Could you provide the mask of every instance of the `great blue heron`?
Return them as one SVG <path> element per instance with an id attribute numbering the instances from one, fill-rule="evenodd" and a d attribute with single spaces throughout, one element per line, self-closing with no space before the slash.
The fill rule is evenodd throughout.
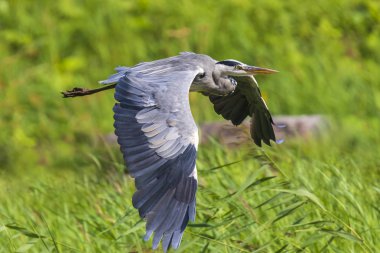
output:
<path id="1" fill-rule="evenodd" d="M 163 249 L 166 253 L 170 245 L 177 249 L 189 220 L 194 221 L 195 213 L 197 183 L 196 158 L 198 142 L 198 130 L 191 113 L 189 101 L 189 91 L 196 91 L 208 96 L 216 112 L 235 125 L 239 125 L 248 116 L 252 116 L 251 135 L 258 147 L 263 142 L 270 145 L 270 140 L 275 141 L 272 117 L 262 97 L 254 75 L 276 73 L 274 70 L 247 65 L 235 60 L 217 61 L 206 55 L 185 52 L 177 56 L 149 62 L 144 62 L 131 67 L 116 67 L 117 73 L 100 82 L 109 86 L 93 90 L 84 90 L 79 88 L 63 93 L 65 97 L 86 95 L 110 88 L 115 88 L 115 99 L 119 102 L 113 107 L 115 132 L 129 173 L 134 178 L 137 190 L 132 199 L 133 206 L 139 210 L 140 216 L 147 219 L 145 241 L 154 233 L 152 248 L 156 249 L 161 239 Z"/>

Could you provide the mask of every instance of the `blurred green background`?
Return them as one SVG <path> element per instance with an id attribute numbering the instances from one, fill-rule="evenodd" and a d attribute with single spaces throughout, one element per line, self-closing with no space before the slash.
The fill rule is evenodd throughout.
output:
<path id="1" fill-rule="evenodd" d="M 228 150 L 216 142 L 201 147 L 198 162 L 200 185 L 197 224 L 187 229 L 180 251 L 213 252 L 379 252 L 380 214 L 380 160 L 380 2 L 373 0 L 286 1 L 274 0 L 220 0 L 166 1 L 162 0 L 118 1 L 75 0 L 57 1 L 0 0 L 0 252 L 147 252 L 151 243 L 143 243 L 144 225 L 131 205 L 130 198 L 134 191 L 133 180 L 123 173 L 123 162 L 117 146 L 111 145 L 103 137 L 113 131 L 112 107 L 114 103 L 112 91 L 77 99 L 62 99 L 59 92 L 76 87 L 98 87 L 97 81 L 107 78 L 116 66 L 127 65 L 175 55 L 184 50 L 207 54 L 218 60 L 233 58 L 250 64 L 279 70 L 280 74 L 258 78 L 263 93 L 273 114 L 323 114 L 329 116 L 331 129 L 316 140 L 290 140 L 275 148 Z M 194 118 L 199 123 L 220 119 L 206 99 L 199 94 L 191 94 L 191 101 Z M 226 167 L 222 166 L 238 160 L 243 162 Z M 220 166 L 215 174 L 207 169 Z M 256 159 L 247 159 L 247 154 L 255 154 Z"/>

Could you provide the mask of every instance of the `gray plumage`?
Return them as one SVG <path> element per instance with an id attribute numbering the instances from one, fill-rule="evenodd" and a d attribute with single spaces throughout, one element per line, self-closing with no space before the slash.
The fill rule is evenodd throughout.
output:
<path id="1" fill-rule="evenodd" d="M 190 53 L 183 53 L 177 56 L 150 62 L 144 62 L 132 67 L 120 67 L 116 68 L 117 73 L 99 83 L 106 84 L 115 84 L 115 98 L 118 102 L 114 107 L 115 131 L 130 175 L 134 177 L 137 190 L 132 199 L 134 207 L 139 210 L 140 216 L 147 219 L 145 241 L 153 234 L 153 248 L 157 247 L 160 241 L 165 252 L 171 247 L 178 248 L 183 234 L 189 220 L 194 221 L 197 184 L 197 174 L 195 164 L 198 141 L 198 130 L 191 113 L 189 101 L 189 91 L 201 92 L 209 97 L 214 106 L 215 111 L 237 126 L 248 116 L 252 117 L 251 135 L 255 143 L 260 146 L 262 141 L 270 146 L 270 140 L 276 141 L 272 126 L 273 122 L 253 75 L 260 73 L 273 74 L 273 70 L 250 66 L 234 60 L 227 60 L 219 62 L 206 55 Z"/>

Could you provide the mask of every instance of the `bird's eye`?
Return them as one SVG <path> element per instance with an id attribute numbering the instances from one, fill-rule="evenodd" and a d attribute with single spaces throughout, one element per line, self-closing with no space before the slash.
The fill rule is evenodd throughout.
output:
<path id="1" fill-rule="evenodd" d="M 205 75 L 205 72 L 201 73 L 200 72 L 197 76 L 197 78 L 201 79 L 205 77 L 206 73 Z"/>
<path id="2" fill-rule="evenodd" d="M 241 70 L 244 68 L 240 65 L 236 65 L 234 66 L 235 70 Z"/>

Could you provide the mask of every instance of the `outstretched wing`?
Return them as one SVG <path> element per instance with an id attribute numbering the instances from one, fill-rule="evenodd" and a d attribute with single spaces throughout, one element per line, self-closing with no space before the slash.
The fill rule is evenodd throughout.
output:
<path id="1" fill-rule="evenodd" d="M 163 248 L 166 253 L 170 245 L 175 249 L 179 246 L 184 230 L 190 220 L 194 221 L 195 213 L 197 182 L 197 174 L 195 165 L 198 141 L 198 130 L 192 117 L 189 102 L 189 88 L 194 78 L 200 70 L 183 70 L 192 68 L 179 68 L 173 65 L 163 65 L 158 62 L 158 64 L 147 63 L 128 69 L 123 69 L 124 75 L 118 82 L 115 89 L 115 98 L 118 102 L 114 107 L 115 131 L 130 175 L 134 177 L 137 190 L 133 197 L 133 206 L 139 210 L 140 216 L 147 219 L 145 241 L 154 233 L 153 248 L 157 248 L 161 238 Z"/>
<path id="2" fill-rule="evenodd" d="M 276 140 L 273 128 L 274 123 L 272 117 L 264 100 L 261 95 L 259 88 L 255 80 L 252 76 L 243 76 L 241 77 L 233 77 L 237 82 L 237 86 L 235 90 L 232 94 L 223 97 L 219 96 L 210 95 L 209 98 L 214 105 L 214 110 L 226 119 L 231 121 L 234 125 L 239 125 L 248 116 L 252 116 L 251 131 L 251 135 L 256 145 L 261 146 L 262 141 L 268 145 L 270 145 L 270 140 L 276 141 Z"/>

